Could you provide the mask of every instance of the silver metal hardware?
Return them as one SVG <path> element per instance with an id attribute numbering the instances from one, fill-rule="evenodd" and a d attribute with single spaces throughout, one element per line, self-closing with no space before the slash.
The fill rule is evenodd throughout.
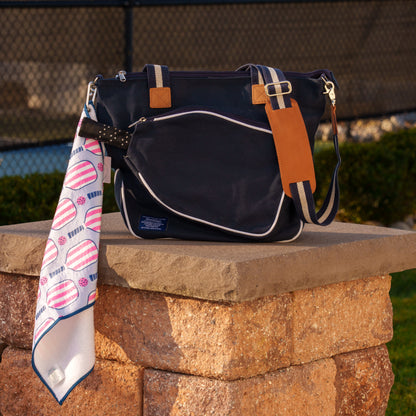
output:
<path id="1" fill-rule="evenodd" d="M 270 97 L 277 96 L 279 96 L 289 94 L 292 92 L 292 86 L 290 82 L 290 81 L 285 80 L 285 81 L 276 82 L 265 84 L 264 88 L 265 90 L 266 95 Z M 274 94 L 269 93 L 269 87 L 272 86 L 282 86 L 280 85 L 285 84 L 287 85 L 288 91 L 284 92 L 282 92 L 284 91 L 272 93 Z"/>
<path id="2" fill-rule="evenodd" d="M 126 78 L 125 76 L 127 72 L 125 70 L 121 70 L 117 73 L 119 74 L 115 77 L 117 78 L 122 82 L 126 82 Z"/>
<path id="3" fill-rule="evenodd" d="M 323 94 L 328 94 L 329 99 L 330 99 L 332 107 L 333 105 L 334 107 L 336 103 L 335 86 L 333 82 L 328 80 L 325 75 L 322 75 L 321 78 L 324 81 L 325 85 L 324 84 L 325 92 L 324 90 Z"/>
<path id="4" fill-rule="evenodd" d="M 147 121 L 146 117 L 142 117 L 140 118 L 136 121 L 128 126 L 128 128 L 134 127 L 136 125 L 140 123 L 142 123 L 146 121 Z"/>
<path id="5" fill-rule="evenodd" d="M 95 84 L 95 80 L 94 82 L 89 82 L 88 85 L 86 99 L 86 106 L 88 107 L 90 102 L 94 103 L 95 101 L 97 89 Z"/>

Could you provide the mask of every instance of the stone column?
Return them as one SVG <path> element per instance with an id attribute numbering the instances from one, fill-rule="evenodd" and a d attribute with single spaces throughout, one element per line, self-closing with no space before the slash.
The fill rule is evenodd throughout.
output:
<path id="1" fill-rule="evenodd" d="M 39 271 L 50 222 L 43 222 L 0 227 L 0 374 L 0 414 L 7 415 L 92 415 L 236 415 L 384 415 L 394 378 L 385 344 L 392 338 L 392 310 L 389 297 L 390 279 L 388 273 L 416 267 L 414 252 L 416 233 L 374 227 L 335 223 L 327 228 L 307 227 L 299 241 L 288 244 L 230 244 L 201 242 L 136 240 L 125 231 L 119 214 L 107 214 L 104 218 L 100 257 L 98 299 L 95 306 L 96 350 L 97 361 L 94 372 L 79 384 L 60 407 L 35 375 L 30 366 L 32 329 Z"/>

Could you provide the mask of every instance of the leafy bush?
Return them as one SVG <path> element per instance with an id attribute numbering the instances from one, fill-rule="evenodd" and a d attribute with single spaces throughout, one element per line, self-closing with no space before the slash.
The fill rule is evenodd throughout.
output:
<path id="1" fill-rule="evenodd" d="M 345 143 L 341 145 L 342 166 L 340 170 L 341 204 L 339 216 L 341 220 L 356 222 L 378 221 L 387 226 L 416 212 L 416 129 L 385 135 L 379 142 L 365 143 Z M 64 177 L 62 172 L 52 174 L 35 174 L 24 177 L 10 177 L 0 178 L 0 225 L 14 223 L 52 219 L 59 197 Z M 318 205 L 322 202 L 330 182 L 332 171 L 335 164 L 333 150 L 328 146 L 318 146 L 314 157 L 318 186 L 316 197 Z M 104 190 L 103 212 L 117 211 L 112 184 L 106 184 Z"/>
<path id="2" fill-rule="evenodd" d="M 416 128 L 387 134 L 378 142 L 364 143 L 345 143 L 341 145 L 341 151 L 342 163 L 339 175 L 341 192 L 340 219 L 347 221 L 357 222 L 376 221 L 386 225 L 402 220 L 416 212 Z M 315 165 L 318 184 L 322 185 L 317 190 L 316 197 L 321 203 L 324 197 L 324 193 L 329 185 L 330 179 L 334 165 L 333 150 L 324 147 L 315 154 Z"/>
<path id="3" fill-rule="evenodd" d="M 52 219 L 58 202 L 64 178 L 64 174 L 59 172 L 51 174 L 34 174 L 23 177 L 15 176 L 0 178 L 0 225 Z M 104 190 L 103 212 L 110 212 L 118 210 L 114 199 L 113 184 L 106 184 Z"/>

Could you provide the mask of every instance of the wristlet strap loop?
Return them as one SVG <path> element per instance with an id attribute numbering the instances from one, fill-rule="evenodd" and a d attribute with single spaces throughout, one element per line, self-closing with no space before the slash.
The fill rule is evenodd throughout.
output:
<path id="1" fill-rule="evenodd" d="M 171 94 L 170 81 L 170 77 L 168 67 L 163 65 L 146 64 L 142 71 L 147 73 L 149 92 L 149 104 L 150 108 L 170 108 L 172 105 Z"/>

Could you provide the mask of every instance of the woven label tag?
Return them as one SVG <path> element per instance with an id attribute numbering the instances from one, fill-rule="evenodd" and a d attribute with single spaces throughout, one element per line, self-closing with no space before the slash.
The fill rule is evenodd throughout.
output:
<path id="1" fill-rule="evenodd" d="M 144 216 L 144 215 L 140 217 L 139 228 L 140 230 L 155 231 L 166 231 L 167 227 L 168 219 L 166 218 L 153 217 L 149 216 Z"/>

